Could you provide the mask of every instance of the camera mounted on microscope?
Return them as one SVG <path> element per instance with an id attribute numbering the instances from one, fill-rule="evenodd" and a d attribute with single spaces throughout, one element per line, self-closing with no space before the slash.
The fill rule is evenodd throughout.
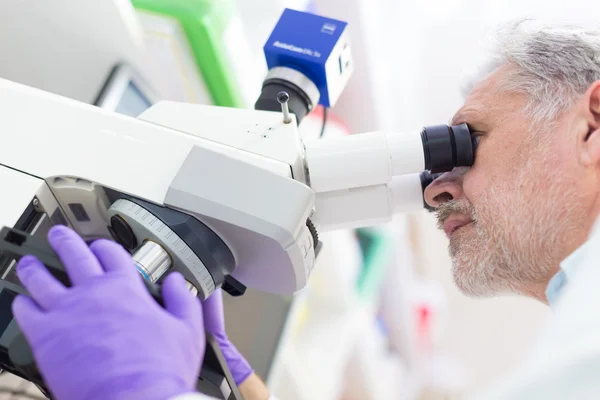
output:
<path id="1" fill-rule="evenodd" d="M 354 65 L 349 40 L 349 35 L 346 22 L 286 8 L 263 48 L 269 72 L 263 82 L 262 91 L 255 105 L 256 110 L 281 111 L 281 105 L 277 98 L 279 92 L 286 92 L 289 96 L 287 103 L 290 113 L 295 114 L 297 124 L 318 105 L 329 108 L 335 105 L 354 70 Z"/>

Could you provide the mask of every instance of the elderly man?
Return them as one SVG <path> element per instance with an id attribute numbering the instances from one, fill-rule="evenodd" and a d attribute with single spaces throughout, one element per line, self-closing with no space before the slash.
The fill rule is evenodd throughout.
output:
<path id="1" fill-rule="evenodd" d="M 425 192 L 426 201 L 436 209 L 439 223 L 449 238 L 455 283 L 469 296 L 489 296 L 504 292 L 521 294 L 552 304 L 573 271 L 558 268 L 560 264 L 586 240 L 600 211 L 600 31 L 588 32 L 579 29 L 530 27 L 526 24 L 518 24 L 501 36 L 496 56 L 488 66 L 485 77 L 472 88 L 464 104 L 453 118 L 453 123 L 467 123 L 473 131 L 477 145 L 476 162 L 471 168 L 458 168 L 434 181 Z"/>
<path id="2" fill-rule="evenodd" d="M 514 377 L 494 391 L 483 394 L 480 399 L 600 399 L 600 313 L 595 309 L 600 303 L 600 236 L 595 222 L 600 210 L 600 31 L 590 32 L 572 28 L 532 27 L 527 24 L 517 24 L 503 32 L 496 55 L 483 76 L 470 90 L 464 105 L 454 117 L 453 123 L 468 123 L 477 143 L 476 163 L 470 168 L 460 168 L 437 179 L 426 191 L 426 201 L 437 209 L 437 217 L 449 238 L 455 281 L 463 292 L 471 296 L 489 296 L 507 292 L 522 294 L 553 305 L 557 313 L 532 355 Z M 163 290 L 166 308 L 158 307 L 147 294 L 132 267 L 129 255 L 113 242 L 99 241 L 89 246 L 72 232 L 60 227 L 52 229 L 49 240 L 66 267 L 75 287 L 67 289 L 46 272 L 40 262 L 30 257 L 22 259 L 16 271 L 32 298 L 18 297 L 13 304 L 15 316 L 28 339 L 48 387 L 59 400 L 92 399 L 137 399 L 156 400 L 204 398 L 192 392 L 204 352 L 202 337 L 205 329 L 217 336 L 245 400 L 265 400 L 270 394 L 226 336 L 218 297 L 205 303 L 203 309 L 186 291 L 183 278 L 175 274 L 166 278 Z M 127 293 L 127 303 L 91 293 L 113 293 Z"/>
<path id="3" fill-rule="evenodd" d="M 501 32 L 495 55 L 478 81 L 470 88 L 465 102 L 453 118 L 453 123 L 467 123 L 473 132 L 477 148 L 475 164 L 470 168 L 459 168 L 438 178 L 425 190 L 426 201 L 435 208 L 439 225 L 449 238 L 454 281 L 463 293 L 475 297 L 512 293 L 527 296 L 551 305 L 555 310 L 554 318 L 534 352 L 509 384 L 503 383 L 500 390 L 483 395 L 482 399 L 600 399 L 600 319 L 596 307 L 600 302 L 600 223 L 598 219 L 600 211 L 600 30 L 587 30 L 570 27 L 545 27 L 525 22 L 512 25 Z"/>

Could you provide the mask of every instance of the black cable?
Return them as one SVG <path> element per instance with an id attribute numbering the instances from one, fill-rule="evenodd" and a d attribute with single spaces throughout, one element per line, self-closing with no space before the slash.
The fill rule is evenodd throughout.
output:
<path id="1" fill-rule="evenodd" d="M 325 129 L 327 120 L 327 110 L 329 110 L 325 107 L 323 107 L 323 118 L 321 130 L 319 137 L 320 138 L 322 138 L 324 134 Z"/>

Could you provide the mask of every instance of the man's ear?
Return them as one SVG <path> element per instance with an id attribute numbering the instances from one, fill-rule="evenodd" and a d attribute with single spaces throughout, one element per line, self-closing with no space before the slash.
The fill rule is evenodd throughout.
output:
<path id="1" fill-rule="evenodd" d="M 596 81 L 589 87 L 581 101 L 582 109 L 582 113 L 585 121 L 582 121 L 582 125 L 585 124 L 585 128 L 582 127 L 579 139 L 582 146 L 582 159 L 585 164 L 591 164 L 600 166 L 600 81 Z"/>

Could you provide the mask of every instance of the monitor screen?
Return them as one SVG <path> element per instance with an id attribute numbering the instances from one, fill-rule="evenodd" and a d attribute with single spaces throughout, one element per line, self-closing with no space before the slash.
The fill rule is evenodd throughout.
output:
<path id="1" fill-rule="evenodd" d="M 99 107 L 125 115 L 136 118 L 145 111 L 157 102 L 159 98 L 154 90 L 133 67 L 123 64 L 118 64 L 112 68 L 105 82 L 93 104 Z"/>
<path id="2" fill-rule="evenodd" d="M 137 117 L 147 109 L 151 107 L 152 103 L 134 83 L 130 81 L 127 86 L 120 99 L 115 110 L 118 113 L 133 117 Z"/>

